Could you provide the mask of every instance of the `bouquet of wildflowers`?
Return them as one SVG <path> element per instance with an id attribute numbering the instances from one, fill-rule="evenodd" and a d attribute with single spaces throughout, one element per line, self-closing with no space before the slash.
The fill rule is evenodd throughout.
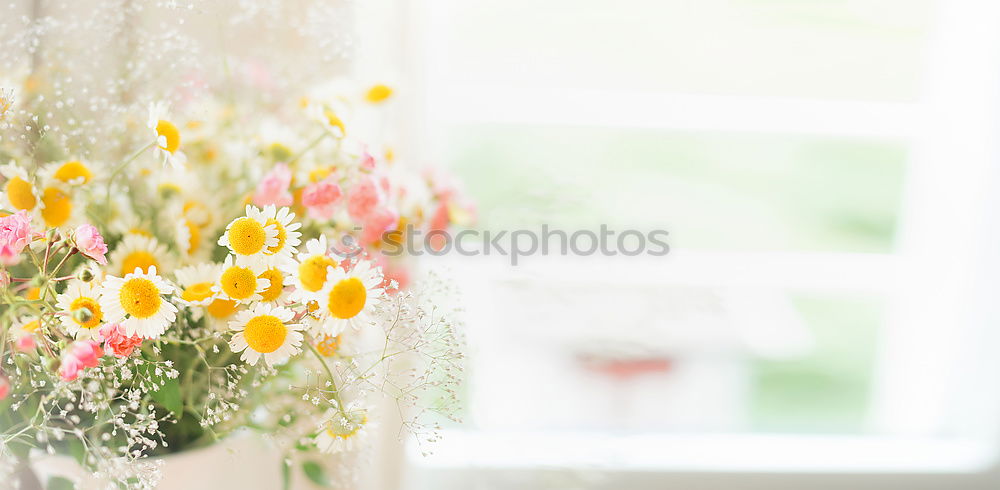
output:
<path id="1" fill-rule="evenodd" d="M 467 214 L 454 188 L 438 175 L 401 166 L 387 148 L 376 152 L 351 136 L 350 113 L 378 109 L 393 93 L 383 85 L 303 96 L 249 115 L 222 98 L 205 93 L 169 107 L 153 100 L 145 114 L 123 114 L 116 141 L 87 139 L 50 101 L 26 85 L 22 93 L 7 89 L 0 99 L 0 283 L 0 458 L 11 461 L 28 459 L 33 450 L 70 454 L 99 477 L 128 486 L 152 486 L 156 481 L 155 456 L 210 444 L 241 428 L 259 429 L 288 453 L 350 452 L 362 447 L 373 403 L 386 396 L 400 404 L 405 427 L 431 441 L 438 423 L 424 415 L 437 412 L 454 419 L 461 354 L 454 309 L 440 302 L 451 292 L 441 280 L 410 281 L 411 265 L 404 257 L 388 257 L 382 250 L 403 248 L 405 226 L 440 231 Z M 112 145 L 121 151 L 93 150 Z"/>

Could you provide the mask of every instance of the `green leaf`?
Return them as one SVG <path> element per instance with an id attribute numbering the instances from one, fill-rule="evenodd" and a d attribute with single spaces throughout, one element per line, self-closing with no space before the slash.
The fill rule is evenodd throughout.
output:
<path id="1" fill-rule="evenodd" d="M 86 448 L 82 441 L 76 438 L 68 439 L 67 445 L 69 453 L 80 465 L 85 467 L 86 463 Z"/>
<path id="2" fill-rule="evenodd" d="M 48 481 L 46 486 L 46 490 L 74 490 L 75 486 L 72 481 L 63 477 L 51 477 Z"/>
<path id="3" fill-rule="evenodd" d="M 291 487 L 291 461 L 287 458 L 283 458 L 281 464 L 282 474 L 283 490 L 289 490 Z"/>
<path id="4" fill-rule="evenodd" d="M 166 382 L 156 391 L 150 393 L 151 397 L 158 403 L 168 410 L 172 412 L 177 420 L 181 419 L 183 415 L 183 402 L 178 379 L 165 378 L 162 381 Z"/>
<path id="5" fill-rule="evenodd" d="M 306 476 L 315 484 L 324 487 L 329 487 L 329 482 L 321 465 L 313 461 L 308 461 L 303 464 L 302 469 Z"/>

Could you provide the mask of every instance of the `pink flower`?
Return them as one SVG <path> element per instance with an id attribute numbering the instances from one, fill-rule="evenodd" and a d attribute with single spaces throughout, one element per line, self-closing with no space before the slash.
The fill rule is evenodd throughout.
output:
<path id="1" fill-rule="evenodd" d="M 376 163 L 374 157 L 365 149 L 362 153 L 360 159 L 360 163 L 361 167 L 370 170 L 375 168 Z"/>
<path id="2" fill-rule="evenodd" d="M 288 166 L 283 163 L 278 163 L 272 171 L 265 175 L 258 185 L 253 200 L 256 205 L 261 206 L 271 205 L 280 206 L 290 206 L 293 202 L 293 197 L 289 190 L 292 178 L 292 174 Z"/>
<path id="3" fill-rule="evenodd" d="M 30 334 L 22 335 L 17 337 L 14 344 L 16 349 L 21 352 L 27 353 L 32 351 L 36 349 L 37 345 L 35 340 L 34 335 L 29 333 Z"/>
<path id="4" fill-rule="evenodd" d="M 348 198 L 348 212 L 351 218 L 358 222 L 363 222 L 375 209 L 381 201 L 381 197 L 375 181 L 371 176 L 365 176 L 351 189 Z"/>
<path id="5" fill-rule="evenodd" d="M 411 280 L 411 271 L 402 261 L 396 260 L 392 260 L 387 256 L 380 254 L 376 254 L 375 258 L 382 271 L 383 281 L 378 287 L 385 288 L 388 293 L 393 294 L 399 291 L 407 288 Z M 397 289 L 389 289 L 390 284 L 394 279 L 397 284 Z"/>
<path id="6" fill-rule="evenodd" d="M 311 184 L 304 188 L 302 195 L 302 204 L 306 207 L 308 216 L 314 219 L 321 220 L 328 220 L 333 217 L 335 210 L 335 204 L 340 200 L 342 193 L 340 186 L 332 179 L 328 178 L 321 181 Z"/>
<path id="7" fill-rule="evenodd" d="M 89 368 L 97 367 L 99 363 L 99 359 L 103 356 L 103 351 L 97 342 L 89 341 L 76 341 L 69 346 L 66 353 L 63 358 L 59 370 L 60 377 L 65 381 L 74 381 L 84 369 Z"/>
<path id="8" fill-rule="evenodd" d="M 364 222 L 361 238 L 362 244 L 369 245 L 378 242 L 382 237 L 383 233 L 394 229 L 399 221 L 399 215 L 394 209 L 386 207 L 378 209 L 371 213 Z"/>
<path id="9" fill-rule="evenodd" d="M 106 325 L 100 329 L 101 335 L 105 341 L 105 349 L 111 350 L 116 357 L 123 358 L 129 357 L 135 348 L 141 344 L 143 339 L 137 335 L 127 336 L 122 325 L 116 323 Z"/>
<path id="10" fill-rule="evenodd" d="M 73 236 L 76 247 L 82 254 L 95 260 L 101 265 L 107 265 L 107 260 L 105 256 L 108 250 L 103 238 L 96 227 L 90 224 L 83 224 L 76 228 Z"/>
<path id="11" fill-rule="evenodd" d="M 6 375 L 0 374 L 0 400 L 3 400 L 7 398 L 11 390 L 10 382 Z"/>
<path id="12" fill-rule="evenodd" d="M 450 224 L 450 215 L 447 200 L 440 203 L 431 218 L 428 224 L 428 236 L 431 238 L 430 243 L 431 248 L 436 251 L 440 251 L 446 243 L 446 238 L 439 232 L 445 232 Z"/>
<path id="13" fill-rule="evenodd" d="M 13 265 L 19 262 L 21 252 L 30 242 L 33 234 L 31 229 L 29 216 L 25 210 L 20 210 L 18 213 L 0 218 L 0 263 L 7 265 Z"/>

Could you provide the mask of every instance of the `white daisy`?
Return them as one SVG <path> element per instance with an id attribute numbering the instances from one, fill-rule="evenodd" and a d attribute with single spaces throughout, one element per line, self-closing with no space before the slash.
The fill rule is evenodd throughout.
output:
<path id="1" fill-rule="evenodd" d="M 268 217 L 258 208 L 248 204 L 245 209 L 245 216 L 235 219 L 227 225 L 226 230 L 218 241 L 218 245 L 228 247 L 231 252 L 244 259 L 249 259 L 262 265 L 265 263 L 264 257 L 268 251 L 279 246 L 278 229 L 276 223 L 268 223 Z"/>
<path id="2" fill-rule="evenodd" d="M 63 162 L 54 162 L 46 165 L 45 172 L 46 178 L 69 187 L 73 187 L 80 186 L 94 180 L 94 170 L 91 166 L 84 162 L 79 160 L 71 160 Z"/>
<path id="3" fill-rule="evenodd" d="M 367 410 L 356 408 L 349 408 L 343 413 L 335 409 L 331 409 L 326 412 L 320 425 L 320 429 L 314 440 L 315 444 L 322 452 L 329 453 L 348 452 L 356 449 L 366 436 L 366 428 L 368 424 Z"/>
<path id="4" fill-rule="evenodd" d="M 233 352 L 242 352 L 240 359 L 254 366 L 262 356 L 266 365 L 272 366 L 282 363 L 291 356 L 299 352 L 303 336 L 301 332 L 302 325 L 289 323 L 295 314 L 287 308 L 273 306 L 263 303 L 259 303 L 251 308 L 238 313 L 233 321 L 229 323 L 230 329 L 236 332 L 230 341 L 230 346 Z"/>
<path id="5" fill-rule="evenodd" d="M 57 306 L 61 312 L 66 314 L 60 316 L 60 320 L 67 333 L 81 340 L 99 339 L 99 330 L 103 317 L 102 309 L 99 301 L 101 293 L 101 289 L 96 280 L 85 282 L 78 280 L 71 280 L 68 285 L 65 292 L 57 296 L 56 300 Z"/>
<path id="6" fill-rule="evenodd" d="M 165 273 L 169 264 L 169 257 L 166 247 L 159 243 L 155 237 L 137 233 L 130 233 L 125 235 L 123 239 L 109 256 L 109 273 L 120 276 L 130 273 L 138 267 L 143 271 L 148 271 L 153 268 Z"/>
<path id="7" fill-rule="evenodd" d="M 308 116 L 319 123 L 328 133 L 336 138 L 343 138 L 347 135 L 345 121 L 349 112 L 347 105 L 338 100 L 328 104 L 311 104 L 306 108 Z"/>
<path id="8" fill-rule="evenodd" d="M 25 337 L 34 335 L 38 331 L 41 326 L 41 321 L 37 316 L 25 315 L 17 318 L 12 322 L 10 331 L 16 341 Z"/>
<path id="9" fill-rule="evenodd" d="M 156 151 L 164 163 L 168 162 L 175 168 L 183 166 L 186 162 L 186 158 L 183 152 L 180 151 L 180 145 L 181 141 L 180 132 L 174 124 L 168 120 L 167 108 L 165 103 L 160 102 L 149 105 L 149 119 L 147 125 L 154 135 L 156 139 Z"/>
<path id="10" fill-rule="evenodd" d="M 11 210 L 35 211 L 37 207 L 41 204 L 40 193 L 25 169 L 12 162 L 0 167 L 0 173 L 4 178 L 2 207 Z"/>
<path id="11" fill-rule="evenodd" d="M 327 243 L 326 237 L 321 235 L 318 239 L 311 239 L 306 244 L 306 251 L 298 254 L 296 260 L 287 262 L 281 265 L 288 274 L 286 284 L 295 286 L 291 295 L 293 299 L 305 302 L 316 299 L 318 294 L 327 281 L 328 269 L 339 265 L 339 261 L 330 254 Z"/>
<path id="12" fill-rule="evenodd" d="M 325 319 L 324 332 L 328 335 L 337 335 L 349 325 L 357 329 L 372 322 L 368 316 L 385 291 L 380 286 L 383 279 L 379 268 L 373 268 L 370 262 L 361 260 L 348 273 L 339 268 L 329 267 L 326 284 L 318 295 L 319 307 L 318 314 Z"/>
<path id="13" fill-rule="evenodd" d="M 261 301 L 268 302 L 278 302 L 284 299 L 286 295 L 286 290 L 285 286 L 286 276 L 285 272 L 281 268 L 274 266 L 270 266 L 263 271 L 258 277 L 269 281 L 269 285 L 265 290 L 260 293 L 261 297 Z"/>
<path id="14" fill-rule="evenodd" d="M 212 300 L 205 308 L 205 313 L 204 318 L 208 326 L 218 331 L 224 331 L 228 329 L 228 324 L 237 314 L 246 308 L 234 300 L 219 297 L 216 295 Z"/>
<path id="15" fill-rule="evenodd" d="M 222 267 L 217 264 L 207 263 L 203 263 L 181 268 L 174 272 L 176 282 L 179 287 L 178 300 L 184 304 L 198 306 L 209 306 L 215 299 L 216 294 L 213 288 L 218 282 L 222 272 Z"/>
<path id="16" fill-rule="evenodd" d="M 44 185 L 40 193 L 38 212 L 47 227 L 55 228 L 62 227 L 71 227 L 77 224 L 82 216 L 82 207 L 78 206 L 73 194 L 59 181 L 54 181 Z"/>
<path id="17" fill-rule="evenodd" d="M 215 194 L 203 191 L 196 187 L 193 191 L 189 189 L 183 197 L 182 208 L 182 213 L 185 218 L 199 227 L 206 231 L 215 229 L 218 225 L 221 217 L 219 211 L 222 207 Z"/>
<path id="18" fill-rule="evenodd" d="M 131 273 L 122 278 L 110 276 L 105 279 L 100 304 L 105 316 L 105 320 L 112 323 L 121 323 L 125 328 L 127 335 L 137 335 L 144 338 L 155 338 L 161 335 L 176 318 L 177 307 L 161 296 L 172 293 L 173 287 L 157 275 L 156 266 L 151 266 L 148 272 L 144 272 L 138 267 Z"/>
<path id="19" fill-rule="evenodd" d="M 181 215 L 176 221 L 173 235 L 175 239 L 175 247 L 179 250 L 182 257 L 189 261 L 205 258 L 208 251 L 203 245 L 204 243 L 202 229 L 193 221 Z"/>
<path id="20" fill-rule="evenodd" d="M 273 246 L 269 246 L 265 249 L 264 254 L 268 259 L 269 263 L 274 264 L 281 260 L 291 256 L 295 249 L 301 242 L 301 233 L 297 230 L 301 227 L 301 223 L 293 223 L 292 221 L 295 217 L 294 213 L 290 211 L 288 207 L 284 207 L 277 209 L 272 204 L 264 207 L 262 214 L 265 219 L 266 225 L 273 226 L 277 231 L 277 244 Z"/>
<path id="21" fill-rule="evenodd" d="M 256 262 L 244 263 L 235 259 L 233 255 L 229 255 L 224 261 L 219 280 L 216 284 L 213 284 L 212 289 L 219 297 L 236 301 L 241 304 L 246 304 L 263 299 L 262 293 L 269 289 L 270 283 L 268 279 L 260 277 L 265 271 L 265 267 Z"/>

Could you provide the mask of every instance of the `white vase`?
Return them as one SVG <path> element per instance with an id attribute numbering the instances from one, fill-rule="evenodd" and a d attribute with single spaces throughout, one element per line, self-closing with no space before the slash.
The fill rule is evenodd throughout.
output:
<path id="1" fill-rule="evenodd" d="M 161 461 L 162 478 L 157 488 L 161 490 L 214 490 L 226 488 L 265 489 L 282 489 L 281 454 L 255 434 L 238 434 L 211 446 L 157 458 Z M 78 490 L 104 490 L 108 483 L 100 481 L 79 465 L 73 458 L 63 455 L 48 455 L 44 453 L 32 454 L 32 467 L 44 487 L 50 478 L 57 476 L 72 480 Z"/>

